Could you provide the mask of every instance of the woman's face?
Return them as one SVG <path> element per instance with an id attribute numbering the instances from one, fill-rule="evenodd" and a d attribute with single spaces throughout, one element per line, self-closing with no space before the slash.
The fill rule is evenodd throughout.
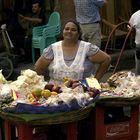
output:
<path id="1" fill-rule="evenodd" d="M 68 22 L 65 26 L 63 31 L 63 35 L 64 39 L 77 40 L 78 40 L 79 36 L 78 29 L 77 31 L 77 26 L 72 22 Z"/>

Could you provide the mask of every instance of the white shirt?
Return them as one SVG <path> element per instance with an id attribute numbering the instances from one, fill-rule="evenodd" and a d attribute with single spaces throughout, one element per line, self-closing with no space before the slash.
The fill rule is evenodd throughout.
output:
<path id="1" fill-rule="evenodd" d="M 133 14 L 130 19 L 129 22 L 136 30 L 135 41 L 136 44 L 140 44 L 140 10 L 139 10 Z"/>
<path id="2" fill-rule="evenodd" d="M 54 59 L 52 63 L 50 64 L 49 69 L 51 75 L 49 76 L 53 79 L 51 80 L 63 81 L 64 76 L 65 77 L 67 77 L 77 80 L 81 80 L 83 77 L 84 69 L 84 65 L 83 65 L 85 60 L 86 54 L 88 50 L 88 47 L 84 44 L 86 44 L 85 42 L 81 41 L 77 51 L 76 56 L 74 60 L 70 66 L 66 65 L 66 64 L 64 60 L 63 52 L 61 42 L 60 40 L 60 45 L 58 45 L 58 42 L 56 46 L 54 45 L 56 44 L 53 45 Z"/>
<path id="3" fill-rule="evenodd" d="M 58 80 L 60 83 L 64 76 L 65 77 L 69 77 L 73 79 L 83 79 L 90 76 L 96 71 L 96 67 L 94 63 L 88 59 L 88 57 L 96 55 L 96 54 L 99 50 L 99 47 L 95 46 L 88 42 L 78 40 L 78 48 L 77 52 L 76 52 L 70 56 L 63 54 L 62 43 L 62 41 L 59 41 L 52 44 L 46 48 L 44 50 L 42 56 L 46 59 L 51 60 L 51 62 L 48 68 L 49 72 L 49 76 L 52 82 Z"/>

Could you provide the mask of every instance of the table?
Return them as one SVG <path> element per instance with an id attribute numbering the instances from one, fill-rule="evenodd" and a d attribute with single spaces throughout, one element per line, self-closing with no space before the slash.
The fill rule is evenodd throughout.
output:
<path id="1" fill-rule="evenodd" d="M 17 128 L 18 136 L 18 140 L 33 140 L 33 129 L 38 126 L 43 126 L 57 124 L 65 124 L 67 128 L 66 135 L 67 133 L 67 140 L 77 140 L 77 122 L 87 117 L 91 111 L 94 105 L 95 104 L 93 104 L 83 108 L 81 108 L 81 109 L 69 112 L 60 113 L 50 114 L 18 114 L 10 113 L 0 112 L 0 117 L 4 120 L 4 124 L 5 140 L 12 140 L 11 134 L 12 135 L 11 131 L 12 127 L 10 126 L 14 126 Z"/>
<path id="2" fill-rule="evenodd" d="M 94 122 L 92 130 L 93 134 L 94 134 L 93 139 L 96 140 L 138 140 L 138 136 L 139 120 L 139 111 L 140 97 L 125 98 L 121 97 L 117 97 L 103 98 L 101 96 L 100 100 L 99 100 L 96 102 L 95 111 L 93 115 L 94 121 L 92 120 Z M 105 124 L 105 109 L 110 107 L 130 107 L 130 118 L 125 119 L 125 118 L 116 122 L 113 122 Z"/>

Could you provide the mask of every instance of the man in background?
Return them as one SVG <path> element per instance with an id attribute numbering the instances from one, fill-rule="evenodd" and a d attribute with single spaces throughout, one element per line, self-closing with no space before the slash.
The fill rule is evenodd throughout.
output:
<path id="1" fill-rule="evenodd" d="M 22 16 L 24 15 L 19 14 L 20 21 L 22 22 L 26 22 L 27 26 L 27 30 L 26 35 L 29 36 L 32 34 L 32 28 L 36 26 L 40 26 L 45 24 L 46 22 L 46 17 L 45 13 L 42 8 L 41 2 L 39 0 L 35 0 L 34 2 L 33 0 L 32 7 L 32 11 L 31 15 L 27 16 Z"/>
<path id="2" fill-rule="evenodd" d="M 107 0 L 74 0 L 76 14 L 76 18 L 77 22 L 79 22 L 81 27 L 82 33 L 82 39 L 86 41 L 91 42 L 93 44 L 98 46 L 99 48 L 101 45 L 101 34 L 100 21 L 101 19 L 100 14 L 100 10 L 103 5 L 107 3 Z"/>
<path id="3" fill-rule="evenodd" d="M 42 7 L 42 5 L 41 1 L 37 0 L 34 0 L 32 4 L 32 13 L 30 15 L 26 16 L 20 15 L 22 14 L 18 14 L 19 16 L 20 23 L 22 24 L 24 28 L 26 28 L 25 44 L 24 46 L 26 53 L 25 51 L 25 55 L 30 56 L 31 56 L 30 54 L 31 48 L 32 32 L 33 27 L 38 26 L 40 26 L 46 24 L 47 20 L 46 19 L 46 15 L 45 11 Z M 26 54 L 27 53 L 29 54 Z"/>

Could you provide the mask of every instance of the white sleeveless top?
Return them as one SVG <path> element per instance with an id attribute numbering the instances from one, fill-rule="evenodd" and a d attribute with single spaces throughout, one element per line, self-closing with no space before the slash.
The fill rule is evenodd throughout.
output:
<path id="1" fill-rule="evenodd" d="M 63 81 L 64 76 L 65 77 L 67 77 L 77 80 L 81 80 L 83 78 L 84 66 L 84 64 L 83 66 L 85 60 L 86 54 L 89 48 L 89 47 L 86 46 L 84 41 L 80 41 L 79 47 L 76 54 L 75 58 L 71 65 L 69 66 L 65 63 L 62 47 L 62 41 L 59 41 L 59 42 L 52 44 L 52 49 L 54 54 L 54 58 L 53 60 L 49 66 L 49 71 L 50 77 L 52 81 L 61 81 L 59 82 Z"/>

